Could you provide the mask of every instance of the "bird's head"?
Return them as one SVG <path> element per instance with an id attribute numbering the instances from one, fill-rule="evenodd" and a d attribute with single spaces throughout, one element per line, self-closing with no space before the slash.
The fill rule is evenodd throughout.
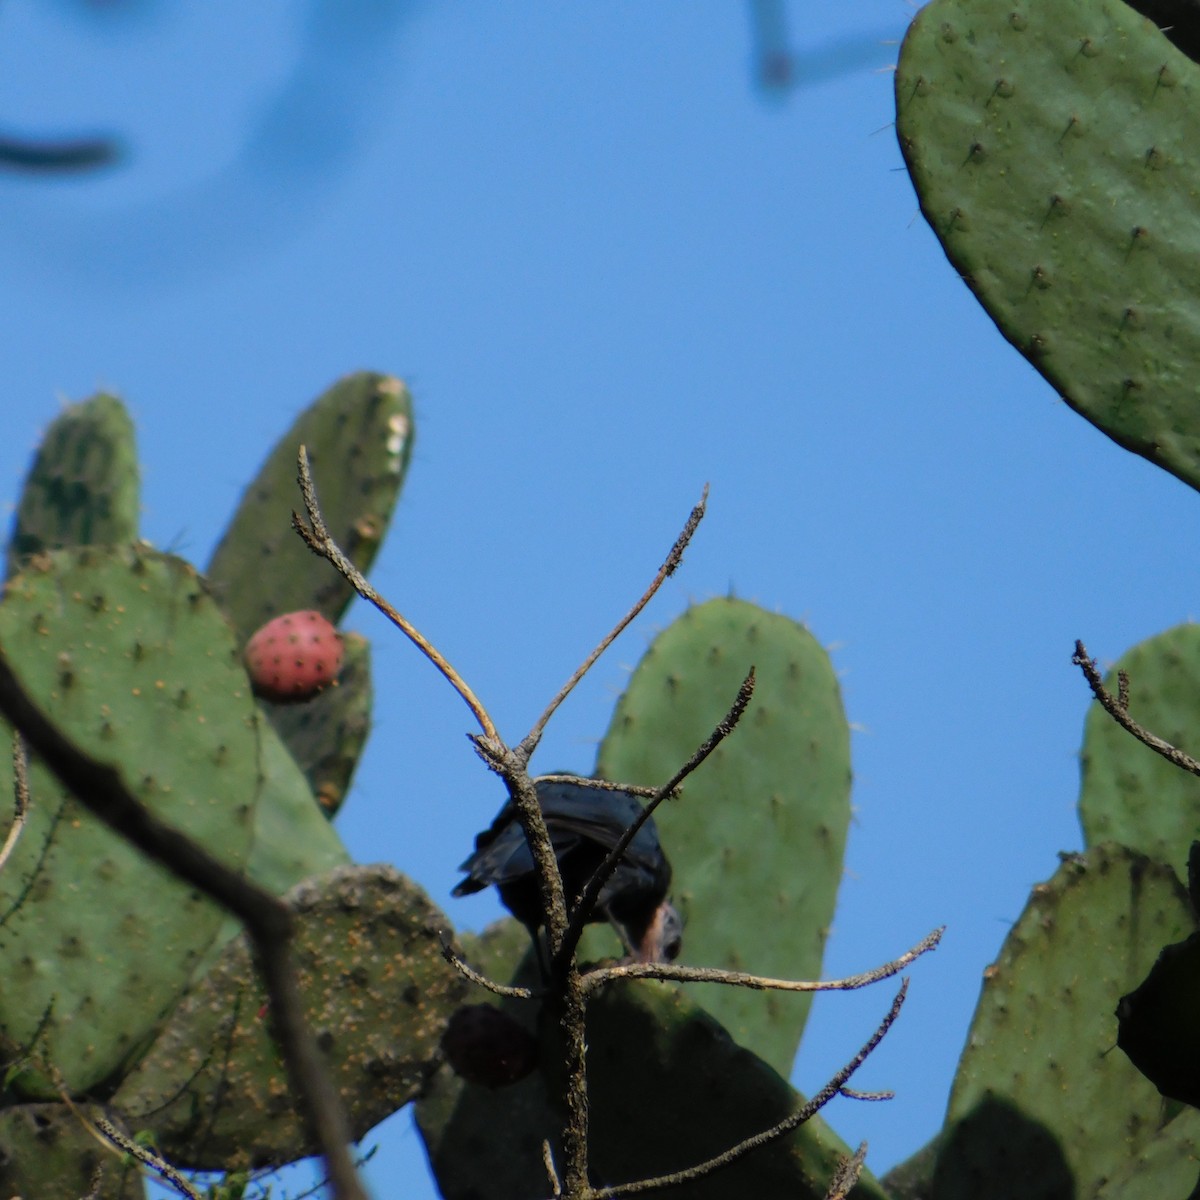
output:
<path id="1" fill-rule="evenodd" d="M 645 963 L 672 963 L 681 952 L 682 944 L 683 921 L 679 913 L 668 900 L 664 900 L 657 909 L 635 949 L 634 960 Z"/>

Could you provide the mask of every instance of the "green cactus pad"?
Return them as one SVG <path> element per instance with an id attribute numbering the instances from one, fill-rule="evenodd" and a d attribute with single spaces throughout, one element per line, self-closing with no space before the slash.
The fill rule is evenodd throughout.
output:
<path id="1" fill-rule="evenodd" d="M 69 407 L 48 427 L 29 472 L 17 510 L 7 561 L 9 575 L 14 574 L 28 557 L 47 550 L 69 546 L 128 544 L 138 537 L 139 500 L 138 473 L 134 428 L 126 411 L 118 398 L 102 393 L 89 400 Z"/>
<path id="2" fill-rule="evenodd" d="M 80 1117 L 63 1103 L 22 1105 L 0 1109 L 0 1196 L 32 1200 L 73 1200 L 85 1196 L 93 1200 L 140 1200 L 145 1194 L 141 1181 L 141 1169 L 135 1164 L 123 1162 L 120 1152 L 105 1147 L 83 1124 Z M 77 1105 L 88 1120 L 104 1115 L 103 1110 Z M 94 1190 L 97 1169 L 100 1173 L 98 1190 Z"/>
<path id="3" fill-rule="evenodd" d="M 1200 143 L 1200 69 L 1167 41 L 1157 28 L 1118 0 L 935 0 L 918 13 L 904 41 L 895 80 L 898 138 L 925 215 L 950 260 L 1002 332 L 1074 409 L 1121 445 L 1200 488 L 1200 408 L 1191 367 L 1200 357 L 1200 303 L 1194 261 L 1200 253 L 1200 228 L 1192 217 L 1198 177 L 1193 149 Z"/>
<path id="4" fill-rule="evenodd" d="M 588 1026 L 588 1069 L 593 1176 L 613 1185 L 693 1165 L 778 1122 L 803 1101 L 765 1062 L 735 1044 L 721 1026 L 677 989 L 660 984 L 638 983 L 609 988 L 592 1004 Z M 548 1096 L 546 1076 L 539 1072 L 515 1085 L 494 1091 L 464 1083 L 442 1068 L 417 1109 L 418 1123 L 444 1200 L 466 1200 L 486 1194 L 491 1200 L 520 1200 L 547 1193 L 540 1146 L 546 1137 L 556 1146 L 561 1122 Z M 755 1151 L 712 1176 L 670 1189 L 681 1200 L 751 1196 L 759 1200 L 824 1198 L 832 1171 L 850 1152 L 818 1117 L 788 1136 Z M 537 1003 L 504 1001 L 504 1011 L 529 1023 L 536 1021 Z M 884 1193 L 866 1171 L 851 1197 L 882 1200 Z M 542 1058 L 558 1057 L 551 1045 Z"/>
<path id="5" fill-rule="evenodd" d="M 343 634 L 344 657 L 336 685 L 326 688 L 305 703 L 281 705 L 260 701 L 262 708 L 305 775 L 318 803 L 328 818 L 335 816 L 344 801 L 370 731 L 373 693 L 370 669 L 370 646 L 366 639 L 355 633 Z"/>
<path id="6" fill-rule="evenodd" d="M 1200 1146 L 1200 1111 L 1188 1110 L 1171 1120 L 1156 1136 L 1143 1146 L 1135 1158 L 1095 1193 L 1095 1200 L 1183 1200 L 1195 1196 L 1200 1185 L 1200 1160 L 1197 1153 Z"/>
<path id="7" fill-rule="evenodd" d="M 1081 761 L 1080 821 L 1087 846 L 1113 840 L 1174 866 L 1181 879 L 1186 879 L 1189 846 L 1200 828 L 1200 778 L 1180 769 L 1132 737 L 1094 701 L 1087 712 Z M 1105 685 L 1116 695 L 1118 670 L 1126 671 L 1130 681 L 1130 715 L 1141 725 L 1195 757 L 1200 757 L 1200 625 L 1179 625 L 1138 645 L 1123 656 L 1109 673 Z"/>
<path id="8" fill-rule="evenodd" d="M 1115 1049 L 1117 1001 L 1144 977 L 1160 947 L 1193 929 L 1187 896 L 1170 869 L 1124 847 L 1103 844 L 1082 855 L 1067 856 L 1051 881 L 1035 888 L 1028 905 L 1007 938 L 998 960 L 985 971 L 984 985 L 952 1091 L 934 1179 L 933 1200 L 1006 1200 L 1017 1195 L 1034 1200 L 1063 1200 L 1092 1196 L 1100 1185 L 1135 1162 L 1156 1135 L 1162 1106 L 1157 1090 Z"/>
<path id="9" fill-rule="evenodd" d="M 6 586 L 0 609 L 0 649 L 35 700 L 80 747 L 119 769 L 132 791 L 162 818 L 206 845 L 236 868 L 249 856 L 259 773 L 256 707 L 229 628 L 192 568 L 180 560 L 143 549 L 92 548 L 42 554 Z M 0 990 L 0 1033 L 11 1043 L 32 1048 L 34 1059 L 57 1068 L 73 1092 L 85 1092 L 119 1068 L 175 1003 L 222 921 L 222 912 L 91 817 L 35 763 L 29 821 L 0 879 L 0 969 L 7 984 Z M 57 1091 L 40 1073 L 26 1072 L 15 1085 L 32 1098 L 52 1098 Z M 6 753 L 0 760 L 0 794 L 12 795 L 11 767 Z"/>
<path id="10" fill-rule="evenodd" d="M 298 446 L 306 445 L 322 513 L 332 536 L 360 569 L 367 570 L 382 540 L 403 482 L 413 445 L 413 413 L 406 385 L 392 377 L 360 371 L 341 380 L 310 405 L 278 443 L 248 489 L 206 572 L 215 592 L 243 640 L 268 619 L 292 610 L 318 609 L 335 625 L 354 594 L 350 587 L 329 564 L 309 551 L 292 528 L 291 513 L 304 510 L 296 479 Z"/>
<path id="11" fill-rule="evenodd" d="M 435 1062 L 439 1037 L 450 1012 L 464 1002 L 468 984 L 442 956 L 440 936 L 449 924 L 418 887 L 387 866 L 341 868 L 292 890 L 288 897 L 299 918 L 294 960 L 309 1022 L 348 1110 L 355 1138 L 418 1095 Z M 234 1170 L 283 1164 L 317 1151 L 291 1097 L 260 984 L 244 938 L 229 944 L 218 963 L 186 998 L 142 1061 L 121 1086 L 112 1103 L 133 1126 L 150 1125 L 169 1160 L 193 1168 Z"/>
<path id="12" fill-rule="evenodd" d="M 348 851 L 316 803 L 301 771 L 269 723 L 260 717 L 259 726 L 261 742 L 259 803 L 255 807 L 254 836 L 246 871 L 250 878 L 276 895 L 282 895 L 303 881 L 352 863 Z M 220 931 L 194 974 L 197 979 L 204 975 L 219 958 L 226 944 L 241 931 L 241 921 L 226 915 Z"/>
<path id="13" fill-rule="evenodd" d="M 802 625 L 743 601 L 719 598 L 688 610 L 654 641 L 634 673 L 600 749 L 596 774 L 614 781 L 650 785 L 666 783 L 726 714 L 749 667 L 758 671 L 754 697 L 739 726 L 685 783 L 683 797 L 659 807 L 655 819 L 674 871 L 673 896 L 685 920 L 682 962 L 798 979 L 817 979 L 839 885 L 850 810 L 849 731 L 835 674 L 825 651 Z M 739 1041 L 784 1074 L 789 1074 L 811 998 L 707 985 L 691 992 Z"/>

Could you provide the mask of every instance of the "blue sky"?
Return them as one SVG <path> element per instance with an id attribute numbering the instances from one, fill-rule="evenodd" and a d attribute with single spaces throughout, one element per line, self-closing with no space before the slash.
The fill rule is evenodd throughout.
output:
<path id="1" fill-rule="evenodd" d="M 400 373 L 414 390 L 419 438 L 404 498 L 372 579 L 462 670 L 506 733 L 517 739 L 579 660 L 646 584 L 706 481 L 710 513 L 677 575 L 560 712 L 534 765 L 589 770 L 615 698 L 651 636 L 693 601 L 731 591 L 804 620 L 833 653 L 854 733 L 855 819 L 826 973 L 864 970 L 947 922 L 944 947 L 915 967 L 909 1007 L 858 1083 L 897 1091 L 887 1106 L 835 1102 L 828 1120 L 880 1172 L 923 1145 L 939 1126 L 981 977 L 1030 891 L 1080 839 L 1074 808 L 1086 688 L 1069 661 L 1076 636 L 1104 660 L 1193 614 L 1194 494 L 1088 426 L 1008 347 L 951 269 L 919 214 L 892 132 L 891 64 L 912 8 L 893 0 L 785 7 L 801 85 L 771 96 L 754 84 L 749 4 L 348 1 L 8 3 L 0 27 L 0 124 L 28 135 L 117 131 L 127 155 L 106 173 L 56 180 L 0 174 L 0 316 L 6 368 L 0 497 L 14 499 L 39 432 L 64 401 L 115 388 L 137 418 L 144 469 L 144 531 L 151 540 L 203 563 L 262 456 L 299 409 L 337 377 L 358 367 Z M 371 611 L 355 610 L 349 624 L 376 639 L 377 731 L 338 829 L 358 860 L 387 860 L 414 876 L 462 927 L 480 927 L 500 912 L 494 899 L 450 900 L 457 867 L 501 798 L 467 746 L 468 713 L 428 666 Z M 859 1046 L 889 1000 L 879 993 L 818 999 L 793 1079 L 810 1092 Z M 381 1126 L 367 1177 L 378 1194 L 434 1195 L 407 1112 Z"/>

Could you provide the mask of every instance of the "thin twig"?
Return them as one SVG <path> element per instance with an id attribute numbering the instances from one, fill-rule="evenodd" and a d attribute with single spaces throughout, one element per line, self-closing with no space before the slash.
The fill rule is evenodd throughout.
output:
<path id="1" fill-rule="evenodd" d="M 1123 728 L 1141 742 L 1176 766 L 1195 775 L 1200 775 L 1200 761 L 1149 731 L 1132 719 L 1128 712 L 1129 696 L 1129 680 L 1123 671 L 1119 673 L 1118 681 L 1119 691 L 1115 697 L 1105 688 L 1096 661 L 1090 658 L 1082 641 L 1076 640 L 1072 662 L 1080 667 L 1096 699 L 1107 713 Z"/>
<path id="2" fill-rule="evenodd" d="M 374 589 L 332 538 L 321 516 L 310 471 L 306 447 L 301 444 L 298 454 L 299 482 L 308 518 L 308 524 L 296 511 L 292 513 L 292 525 L 311 551 L 329 561 L 356 591 L 394 624 L 436 667 L 470 708 L 487 739 L 499 743 L 499 736 L 492 719 L 466 682 L 445 658 L 408 620 Z"/>
<path id="3" fill-rule="evenodd" d="M 202 1195 L 175 1167 L 146 1147 L 127 1137 L 108 1121 L 102 1117 L 97 1117 L 94 1122 L 96 1128 L 110 1141 L 123 1152 L 139 1160 L 142 1164 L 155 1172 L 170 1183 L 190 1200 L 203 1200 Z"/>
<path id="4" fill-rule="evenodd" d="M 297 1100 L 324 1156 L 335 1194 L 341 1200 L 367 1200 L 346 1147 L 352 1138 L 341 1102 L 328 1077 L 320 1054 L 304 1019 L 302 1001 L 291 959 L 290 943 L 294 926 L 293 914 L 284 902 L 223 863 L 187 835 L 167 824 L 140 803 L 124 783 L 118 770 L 87 755 L 53 724 L 26 693 L 9 664 L 0 655 L 0 711 L 68 791 L 97 818 L 147 856 L 204 893 L 242 921 L 253 944 L 270 1003 L 280 1047 Z"/>
<path id="5" fill-rule="evenodd" d="M 28 761 L 23 741 L 19 732 L 14 731 L 13 739 L 12 758 L 14 781 L 14 814 L 13 821 L 3 845 L 0 849 L 0 870 L 6 864 L 14 849 L 21 832 L 25 825 L 30 804 L 30 793 L 28 777 Z"/>
<path id="6" fill-rule="evenodd" d="M 473 983 L 500 996 L 524 999 L 539 998 L 545 994 L 542 990 L 536 990 L 496 983 L 473 968 L 455 952 L 443 935 L 441 942 L 442 954 L 452 966 Z"/>
<path id="7" fill-rule="evenodd" d="M 836 1096 L 882 1040 L 898 1016 L 905 999 L 908 983 L 905 979 L 897 993 L 887 1014 L 869 1040 L 851 1060 L 810 1100 L 795 1112 L 769 1129 L 746 1139 L 720 1154 L 690 1168 L 650 1179 L 591 1190 L 588 1200 L 603 1200 L 683 1184 L 709 1175 L 764 1145 L 783 1136 L 807 1121 Z"/>
<path id="8" fill-rule="evenodd" d="M 656 791 L 622 835 L 588 881 L 572 913 L 560 953 L 565 956 L 573 954 L 586 923 L 593 913 L 599 893 L 612 875 L 628 847 L 659 805 L 678 788 L 679 784 L 706 759 L 735 728 L 751 699 L 755 683 L 755 670 L 753 665 L 740 686 L 732 707 L 705 741 L 667 783 Z"/>
<path id="9" fill-rule="evenodd" d="M 945 931 L 944 926 L 934 930 L 906 952 L 895 959 L 862 973 L 834 980 L 814 981 L 799 981 L 771 978 L 713 968 L 698 968 L 665 963 L 631 963 L 595 968 L 582 977 L 584 989 L 588 994 L 617 979 L 652 979 L 682 983 L 714 983 L 756 990 L 786 991 L 807 993 L 857 990 L 898 974 L 918 958 L 937 947 Z"/>
<path id="10" fill-rule="evenodd" d="M 700 501 L 692 510 L 683 529 L 653 580 L 643 595 L 588 656 L 560 689 L 526 736 L 514 749 L 527 763 L 539 743 L 547 724 L 557 709 L 596 661 L 645 607 L 663 584 L 679 567 L 685 550 L 705 514 L 708 492 L 706 483 Z"/>
<path id="11" fill-rule="evenodd" d="M 843 1159 L 836 1170 L 824 1200 L 844 1200 L 857 1184 L 864 1166 L 867 1148 L 867 1144 L 864 1140 L 859 1145 L 853 1156 Z M 846 1094 L 845 1088 L 842 1094 Z"/>
<path id="12" fill-rule="evenodd" d="M 553 1153 L 549 1140 L 543 1140 L 542 1147 L 543 1166 L 546 1171 L 548 1182 L 551 1188 L 551 1199 L 555 1200 L 562 1195 L 561 1186 L 553 1159 Z"/>
<path id="13" fill-rule="evenodd" d="M 887 1090 L 866 1092 L 844 1086 L 839 1092 L 843 1097 L 866 1102 L 874 1102 L 889 1101 L 895 1098 L 895 1091 Z"/>

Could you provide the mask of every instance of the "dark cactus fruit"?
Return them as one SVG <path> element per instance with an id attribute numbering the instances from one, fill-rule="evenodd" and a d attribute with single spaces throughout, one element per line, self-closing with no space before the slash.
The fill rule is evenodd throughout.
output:
<path id="1" fill-rule="evenodd" d="M 461 1007 L 451 1017 L 441 1041 L 442 1050 L 455 1073 L 466 1081 L 494 1089 L 511 1085 L 530 1075 L 537 1065 L 537 1043 L 533 1036 L 513 1019 L 492 1005 L 479 1004 Z"/>

